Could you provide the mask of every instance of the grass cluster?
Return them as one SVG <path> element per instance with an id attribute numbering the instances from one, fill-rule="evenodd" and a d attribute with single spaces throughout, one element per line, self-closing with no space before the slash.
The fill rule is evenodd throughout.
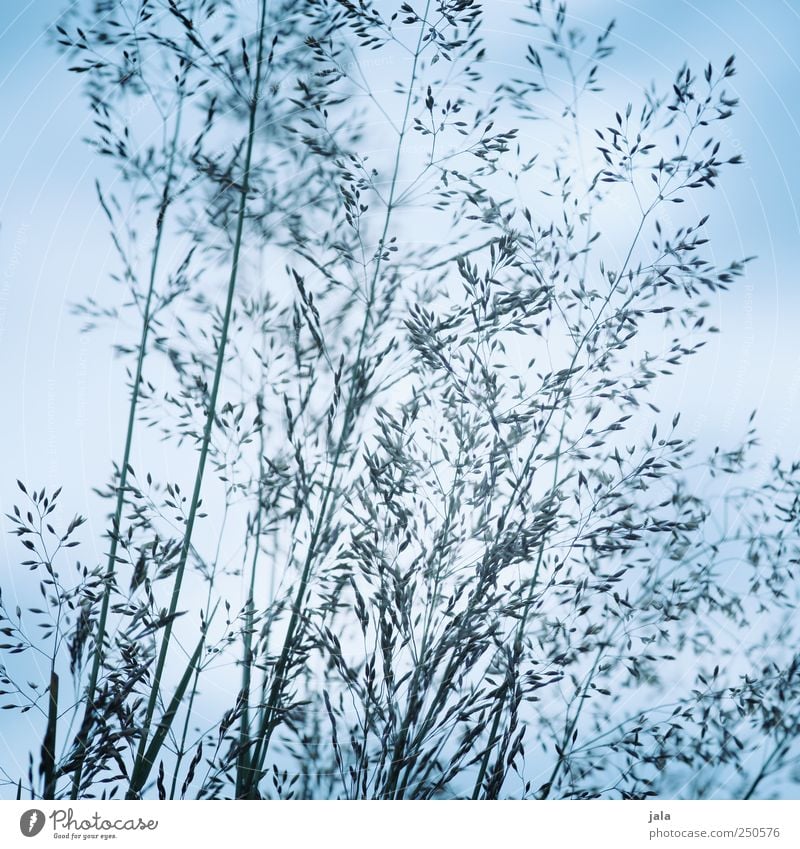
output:
<path id="1" fill-rule="evenodd" d="M 110 480 L 97 492 L 107 503 L 107 557 L 93 565 L 77 562 L 84 518 L 61 519 L 63 495 L 20 484 L 21 502 L 8 513 L 37 603 L 0 602 L 2 708 L 27 714 L 41 742 L 23 775 L 0 763 L 6 794 L 35 798 L 540 798 L 747 797 L 780 793 L 795 779 L 800 698 L 796 637 L 800 466 L 775 462 L 763 484 L 753 480 L 755 432 L 749 424 L 740 445 L 705 456 L 681 427 L 680 412 L 654 404 L 654 386 L 685 367 L 709 339 L 711 303 L 744 272 L 748 258 L 715 259 L 698 205 L 739 158 L 718 141 L 718 125 L 734 115 L 733 62 L 677 70 L 672 84 L 608 112 L 601 77 L 613 54 L 613 27 L 577 29 L 563 5 L 532 1 L 513 10 L 511 47 L 495 43 L 476 0 L 420 0 L 410 3 L 333 0 L 84 0 L 58 23 L 54 36 L 84 86 L 94 123 L 92 143 L 111 176 L 97 188 L 119 264 L 106 302 L 77 305 L 88 331 L 113 322 L 131 334 L 115 351 L 127 365 L 127 416 Z M 133 463 L 159 441 L 168 443 L 180 480 Z M 491 61 L 513 49 L 513 75 L 495 81 Z M 46 659 L 47 679 L 29 682 L 25 668 L 31 655 Z"/>

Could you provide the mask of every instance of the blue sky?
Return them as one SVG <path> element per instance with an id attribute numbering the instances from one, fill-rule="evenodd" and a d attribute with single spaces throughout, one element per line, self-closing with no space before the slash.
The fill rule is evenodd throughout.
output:
<path id="1" fill-rule="evenodd" d="M 5 0 L 0 7 L 0 91 L 5 121 L 0 133 L 0 392 L 7 414 L 0 423 L 0 444 L 4 445 L 0 494 L 8 492 L 7 482 L 17 477 L 51 487 L 69 480 L 76 510 L 89 511 L 91 487 L 104 477 L 119 448 L 116 438 L 125 395 L 122 366 L 108 355 L 109 337 L 79 335 L 79 320 L 68 313 L 69 304 L 94 293 L 101 301 L 113 260 L 93 188 L 99 165 L 82 140 L 88 122 L 76 75 L 68 74 L 43 32 L 65 7 L 64 0 Z M 736 437 L 751 409 L 758 407 L 762 438 L 770 453 L 794 454 L 800 417 L 800 346 L 794 320 L 798 303 L 796 275 L 800 222 L 794 188 L 800 184 L 800 109 L 796 97 L 800 76 L 793 46 L 800 42 L 800 5 L 776 0 L 759 4 L 711 0 L 702 3 L 606 0 L 580 0 L 570 5 L 570 14 L 585 25 L 603 26 L 610 17 L 617 18 L 616 53 L 608 62 L 606 98 L 611 106 L 634 97 L 653 78 L 665 84 L 685 59 L 698 68 L 736 53 L 738 70 L 732 86 L 743 103 L 737 116 L 725 125 L 723 140 L 745 157 L 746 165 L 731 174 L 708 199 L 712 240 L 721 259 L 754 253 L 758 258 L 746 279 L 714 305 L 722 332 L 715 347 L 661 389 L 670 408 L 680 403 L 694 430 L 709 441 Z M 491 3 L 491 18 L 511 15 L 523 4 L 516 2 Z M 521 56 L 514 38 L 499 27 L 489 36 L 509 45 L 509 56 Z"/>

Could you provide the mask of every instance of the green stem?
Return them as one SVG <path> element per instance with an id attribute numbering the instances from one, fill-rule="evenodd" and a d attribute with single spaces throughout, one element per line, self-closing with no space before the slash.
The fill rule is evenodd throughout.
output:
<path id="1" fill-rule="evenodd" d="M 44 779 L 43 799 L 52 800 L 56 798 L 56 786 L 57 772 L 55 768 L 55 757 L 57 733 L 58 707 L 59 679 L 54 669 L 51 673 L 48 697 L 48 710 L 47 727 L 42 749 L 42 771 Z"/>
<path id="2" fill-rule="evenodd" d="M 561 743 L 559 756 L 548 780 L 545 784 L 541 798 L 547 800 L 562 767 L 566 760 L 566 750 L 571 736 L 576 727 L 591 684 L 603 654 L 606 645 L 601 645 L 596 654 L 594 661 L 578 698 L 575 713 L 572 719 L 566 723 Z"/>
<path id="3" fill-rule="evenodd" d="M 355 402 L 360 378 L 359 369 L 367 336 L 372 307 L 382 263 L 383 250 L 393 212 L 403 144 L 406 135 L 417 71 L 431 0 L 427 0 L 412 66 L 412 72 L 406 99 L 403 121 L 400 128 L 382 233 L 378 245 L 378 254 L 368 293 L 368 298 L 359 338 L 355 361 L 355 369 L 343 420 L 342 431 L 336 447 L 331 469 L 324 492 L 318 520 L 312 533 L 281 653 L 276 664 L 273 680 L 263 711 L 253 758 L 247 795 L 251 798 L 255 797 L 255 790 L 262 774 L 272 734 L 277 724 L 276 714 L 279 710 L 296 632 L 299 624 L 317 545 L 328 517 L 328 509 L 334 485 L 334 480 L 350 429 L 350 423 L 356 409 Z"/>
<path id="4" fill-rule="evenodd" d="M 136 798 L 145 784 L 153 760 L 145 758 L 149 733 L 159 695 L 184 574 L 191 546 L 191 540 L 200 502 L 203 479 L 210 444 L 222 374 L 237 280 L 251 174 L 251 168 L 262 74 L 266 20 L 266 0 L 261 0 L 255 84 L 249 110 L 249 120 L 241 192 L 224 315 L 220 332 L 219 345 L 195 480 L 180 557 L 176 571 L 173 591 L 144 720 L 132 777 L 127 798 Z"/>
<path id="5" fill-rule="evenodd" d="M 129 466 L 147 344 L 151 323 L 151 314 L 166 214 L 171 199 L 170 194 L 175 175 L 175 163 L 180 135 L 183 100 L 182 93 L 177 106 L 175 125 L 170 146 L 165 183 L 159 207 L 149 275 L 148 288 L 144 306 L 140 339 L 128 415 L 127 427 L 111 533 L 111 543 L 104 578 L 104 587 L 96 635 L 93 661 L 85 697 L 85 710 L 84 717 L 76 744 L 81 752 L 73 778 L 71 799 L 76 800 L 80 793 L 83 759 L 87 745 L 99 674 L 102 666 L 112 585 L 115 576 L 118 544 L 126 491 Z"/>
<path id="6" fill-rule="evenodd" d="M 652 207 L 643 214 L 620 271 L 603 303 L 601 308 L 577 346 L 571 359 L 568 371 L 572 371 L 585 344 L 598 325 L 602 316 L 627 268 L 648 216 Z M 522 640 L 538 579 L 546 543 L 546 536 L 543 535 L 525 604 L 516 631 L 517 645 Z M 567 416 L 565 411 L 562 417 L 555 454 L 554 472 L 551 491 L 557 487 L 560 460 Z M 528 454 L 524 469 L 513 488 L 502 515 L 506 520 L 521 483 L 526 476 L 536 448 Z M 492 748 L 489 744 L 484 754 L 473 791 L 473 799 L 479 799 L 481 786 L 487 770 Z M 505 683 L 498 698 L 498 703 L 490 734 L 490 741 L 496 738 L 507 691 Z M 567 389 L 560 388 L 545 425 L 540 431 L 543 435 Z"/>
<path id="7" fill-rule="evenodd" d="M 253 664 L 252 637 L 254 614 L 254 594 L 262 525 L 263 480 L 264 476 L 263 461 L 264 450 L 263 423 L 261 423 L 259 434 L 259 480 L 256 525 L 254 536 L 254 548 L 251 566 L 250 582 L 245 615 L 242 686 L 242 715 L 240 724 L 239 747 L 237 757 L 236 792 L 235 799 L 241 799 L 246 790 L 247 780 L 250 774 L 250 758 L 248 752 L 250 740 L 250 722 L 249 703 Z M 258 400 L 259 418 L 262 410 L 262 400 L 260 394 Z"/>

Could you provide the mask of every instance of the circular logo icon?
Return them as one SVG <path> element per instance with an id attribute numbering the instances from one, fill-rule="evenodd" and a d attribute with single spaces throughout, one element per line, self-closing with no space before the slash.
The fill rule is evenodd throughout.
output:
<path id="1" fill-rule="evenodd" d="M 22 834 L 27 837 L 33 837 L 39 834 L 45 826 L 45 815 L 41 810 L 35 809 L 30 809 L 22 814 L 20 821 L 20 829 Z"/>

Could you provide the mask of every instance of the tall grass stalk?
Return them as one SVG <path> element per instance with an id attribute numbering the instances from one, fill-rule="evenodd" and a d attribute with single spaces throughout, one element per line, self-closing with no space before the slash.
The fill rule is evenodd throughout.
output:
<path id="1" fill-rule="evenodd" d="M 245 618 L 243 632 L 242 685 L 241 692 L 242 712 L 240 722 L 239 745 L 236 773 L 235 799 L 243 798 L 248 789 L 246 783 L 251 773 L 251 768 L 248 750 L 251 738 L 250 707 L 252 672 L 255 658 L 252 650 L 255 608 L 255 593 L 257 570 L 261 541 L 263 512 L 266 508 L 263 497 L 264 463 L 264 450 L 263 423 L 259 430 L 258 486 L 252 560 L 250 566 L 250 576 L 245 608 Z M 257 402 L 259 420 L 263 411 L 263 398 L 259 395 Z"/>
<path id="2" fill-rule="evenodd" d="M 117 551 L 123 510 L 125 505 L 131 454 L 133 445 L 144 366 L 151 326 L 151 311 L 158 273 L 162 242 L 168 209 L 171 202 L 177 152 L 181 136 L 181 120 L 184 102 L 184 88 L 180 86 L 173 131 L 170 143 L 162 195 L 157 214 L 154 243 L 152 249 L 147 290 L 143 306 L 141 330 L 129 404 L 124 447 L 119 472 L 116 501 L 110 534 L 110 545 L 105 574 L 101 605 L 96 631 L 93 636 L 94 646 L 92 665 L 85 694 L 85 711 L 76 745 L 78 749 L 77 765 L 72 780 L 71 800 L 79 799 L 86 740 L 92 729 L 92 713 L 95 709 L 95 697 L 99 675 L 103 662 L 109 609 L 117 562 Z"/>
<path id="3" fill-rule="evenodd" d="M 672 173 L 659 195 L 644 209 L 634 188 L 635 199 L 641 211 L 640 219 L 617 276 L 587 329 L 577 342 L 567 368 L 570 373 L 575 367 L 582 352 L 603 320 L 604 314 L 619 286 L 623 283 L 647 222 L 667 200 L 676 174 Z M 517 665 L 522 654 L 522 646 L 528 619 L 531 613 L 548 539 L 543 533 L 527 594 L 527 599 L 514 634 L 513 662 Z M 560 406 L 569 393 L 569 385 L 565 383 L 558 391 L 543 432 L 558 410 L 561 409 L 561 421 L 553 454 L 553 474 L 549 490 L 555 494 L 559 483 L 559 471 L 569 410 Z M 487 773 L 488 764 L 504 713 L 508 691 L 508 677 L 500 692 L 487 744 L 473 790 L 472 799 L 478 799 Z M 563 751 L 576 727 L 595 672 L 606 647 L 600 646 L 578 700 L 574 716 L 565 723 L 564 735 L 560 745 Z M 538 445 L 538 440 L 527 456 L 523 474 L 517 480 L 501 517 L 506 520 L 513 506 L 513 500 L 533 461 Z M 699 105 L 694 120 L 684 139 L 679 156 L 684 158 L 697 129 L 704 125 L 705 108 Z M 560 755 L 542 789 L 542 798 L 548 797 L 567 758 Z M 503 779 L 501 778 L 492 789 L 492 797 L 496 799 L 502 788 Z M 576 139 L 580 137 L 573 108 L 573 123 Z M 582 157 L 580 157 L 581 170 L 585 177 Z M 503 775 L 502 764 L 498 763 L 497 769 Z M 716 88 L 718 80 L 710 89 Z M 575 85 L 573 74 L 573 90 Z"/>
<path id="4" fill-rule="evenodd" d="M 257 794 L 256 788 L 264 773 L 265 762 L 282 703 L 286 674 L 302 613 L 318 542 L 329 517 L 329 510 L 342 454 L 350 435 L 352 419 L 356 412 L 357 396 L 364 393 L 362 357 L 372 314 L 385 246 L 392 218 L 405 138 L 408 131 L 409 118 L 417 81 L 417 69 L 428 29 L 431 0 L 427 0 L 421 17 L 419 33 L 411 61 L 411 67 L 402 120 L 399 128 L 381 233 L 379 237 L 374 269 L 369 283 L 365 308 L 352 369 L 352 374 L 340 434 L 334 451 L 328 478 L 324 486 L 318 517 L 310 539 L 282 648 L 275 666 L 267 700 L 262 709 L 261 721 L 256 735 L 252 760 L 256 767 L 247 767 L 247 777 L 243 780 L 237 779 L 237 785 L 248 799 Z"/>
<path id="5" fill-rule="evenodd" d="M 261 87 L 264 58 L 267 1 L 260 0 L 255 75 L 249 110 L 249 118 L 241 183 L 241 191 L 224 313 L 218 341 L 216 363 L 196 473 L 179 562 L 175 573 L 174 586 L 143 723 L 136 757 L 127 794 L 129 799 L 138 797 L 147 780 L 158 752 L 147 748 L 152 721 L 160 694 L 162 678 L 171 640 L 174 619 L 177 612 L 183 576 L 191 547 L 192 536 L 201 498 L 203 479 L 212 431 L 216 416 L 217 399 L 221 381 L 239 267 L 240 254 L 250 188 L 251 168 L 256 129 L 256 121 L 261 98 Z M 196 653 L 194 662 L 199 659 Z"/>

